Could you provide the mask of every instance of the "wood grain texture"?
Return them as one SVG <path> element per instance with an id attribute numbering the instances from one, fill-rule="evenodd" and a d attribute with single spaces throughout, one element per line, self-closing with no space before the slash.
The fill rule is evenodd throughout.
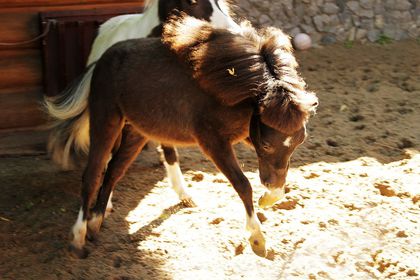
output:
<path id="1" fill-rule="evenodd" d="M 32 90 L 25 89 L 19 90 L 14 90 L 9 93 L 0 94 L 0 129 L 5 129 L 36 126 L 46 123 L 46 117 L 41 109 L 41 104 L 43 93 L 36 88 Z"/>
<path id="2" fill-rule="evenodd" d="M 142 4 L 134 3 L 129 3 L 115 4 L 103 6 L 93 6 L 89 5 L 83 6 L 61 6 L 39 7 L 12 9 L 3 9 L 0 3 L 0 43 L 19 43 L 25 41 L 30 40 L 38 36 L 42 33 L 39 13 L 44 12 L 50 12 L 51 15 L 58 16 L 63 13 L 68 13 L 68 11 L 73 11 L 83 16 L 84 14 L 97 15 L 108 14 L 112 12 L 117 13 L 126 13 L 127 10 L 132 10 L 133 13 L 142 11 Z M 40 48 L 42 40 L 37 41 L 29 44 L 7 46 L 3 46 L 0 44 L 0 50 L 11 49 Z"/>
<path id="3" fill-rule="evenodd" d="M 0 74 L 0 89 L 4 91 L 9 88 L 36 86 L 42 85 L 42 71 L 41 50 L 35 49 L 24 49 L 20 50 L 10 50 L 0 51 Z"/>
<path id="4" fill-rule="evenodd" d="M 50 7 L 64 6 L 87 5 L 104 4 L 127 3 L 132 3 L 141 4 L 145 1 L 139 0 L 123 0 L 119 1 L 113 0 L 14 0 L 8 1 L 4 0 L 0 0 L 0 7 L 4 8 L 23 7 Z"/>
<path id="5" fill-rule="evenodd" d="M 46 122 L 46 118 L 40 109 L 40 103 L 45 92 L 43 84 L 43 62 L 42 45 L 44 41 L 40 40 L 29 44 L 10 46 L 0 46 L 0 129 L 12 129 L 37 126 Z M 122 11 L 126 8 L 141 11 L 144 4 L 144 0 L 16 0 L 0 0 L 0 43 L 17 43 L 33 39 L 42 33 L 40 12 L 52 12 L 58 14 L 64 11 L 74 11 L 81 14 L 86 13 L 101 14 L 109 10 Z M 89 48 L 81 48 L 82 56 L 86 56 Z M 82 34 L 90 38 L 93 33 Z"/>
<path id="6" fill-rule="evenodd" d="M 0 158 L 3 157 L 29 155 L 27 156 L 36 155 L 41 155 L 46 154 L 46 150 L 48 134 L 48 130 L 43 127 L 37 127 L 35 128 L 31 128 L 8 130 L 0 130 Z"/>
<path id="7" fill-rule="evenodd" d="M 39 17 L 37 13 L 31 12 L 20 12 L 16 13 L 2 12 L 0 9 L 0 43 L 11 43 L 20 42 L 32 39 L 40 34 L 40 28 Z M 41 43 L 42 42 L 38 41 L 30 44 L 21 45 L 17 46 L 0 46 L 0 50 L 7 49 L 18 49 L 35 48 L 39 48 Z"/>

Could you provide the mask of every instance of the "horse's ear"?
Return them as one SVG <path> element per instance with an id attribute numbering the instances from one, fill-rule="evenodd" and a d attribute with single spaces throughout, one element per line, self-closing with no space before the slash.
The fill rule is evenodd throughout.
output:
<path id="1" fill-rule="evenodd" d="M 289 93 L 282 94 L 282 97 L 276 98 L 267 103 L 261 110 L 261 119 L 263 123 L 280 131 L 286 134 L 292 134 L 301 129 L 309 117 L 310 113 L 315 111 L 318 104 L 318 100 L 315 94 L 311 93 L 301 92 L 302 97 L 293 95 Z"/>

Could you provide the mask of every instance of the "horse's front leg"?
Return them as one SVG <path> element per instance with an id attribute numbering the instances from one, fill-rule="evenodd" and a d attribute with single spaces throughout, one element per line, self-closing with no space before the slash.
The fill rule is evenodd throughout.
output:
<path id="1" fill-rule="evenodd" d="M 224 141 L 224 140 L 206 137 L 206 139 L 200 139 L 199 144 L 202 149 L 212 160 L 219 169 L 228 179 L 241 198 L 245 207 L 247 217 L 246 222 L 246 228 L 251 233 L 249 241 L 253 251 L 259 256 L 266 257 L 265 239 L 261 229 L 261 225 L 254 211 L 252 189 L 250 183 L 240 168 L 233 150 L 231 143 Z"/>

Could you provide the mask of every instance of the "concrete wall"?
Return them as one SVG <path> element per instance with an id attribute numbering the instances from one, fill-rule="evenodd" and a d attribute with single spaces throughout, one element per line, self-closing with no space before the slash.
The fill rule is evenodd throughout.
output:
<path id="1" fill-rule="evenodd" d="M 238 7 L 235 11 L 239 15 L 247 18 L 256 25 L 273 25 L 281 28 L 293 36 L 301 32 L 309 34 L 314 42 L 327 44 L 339 41 L 367 41 L 376 42 L 383 35 L 395 40 L 413 38 L 417 39 L 420 35 L 420 0 L 360 0 L 356 1 L 338 0 L 236 0 Z"/>

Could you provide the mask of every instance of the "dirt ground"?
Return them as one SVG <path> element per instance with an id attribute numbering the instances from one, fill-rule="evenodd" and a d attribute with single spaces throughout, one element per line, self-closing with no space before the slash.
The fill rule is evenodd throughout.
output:
<path id="1" fill-rule="evenodd" d="M 69 230 L 77 216 L 81 171 L 61 172 L 44 156 L 0 157 L 0 279 L 257 279 L 420 279 L 420 273 L 420 54 L 420 44 L 414 41 L 379 45 L 330 46 L 297 53 L 302 73 L 311 89 L 318 93 L 320 105 L 317 115 L 312 118 L 308 126 L 310 136 L 294 155 L 288 179 L 287 196 L 282 202 L 265 211 L 258 209 L 268 219 L 262 223 L 270 249 L 267 259 L 255 256 L 247 243 L 248 234 L 244 229 L 244 209 L 237 195 L 222 174 L 194 148 L 180 149 L 182 168 L 198 208 L 188 208 L 179 205 L 175 193 L 168 187 L 164 171 L 153 148 L 143 152 L 116 190 L 113 213 L 105 222 L 98 241 L 87 245 L 91 253 L 86 260 L 71 259 L 66 250 Z M 237 149 L 239 159 L 254 187 L 255 201 L 265 190 L 259 183 L 255 153 L 240 144 Z"/>

